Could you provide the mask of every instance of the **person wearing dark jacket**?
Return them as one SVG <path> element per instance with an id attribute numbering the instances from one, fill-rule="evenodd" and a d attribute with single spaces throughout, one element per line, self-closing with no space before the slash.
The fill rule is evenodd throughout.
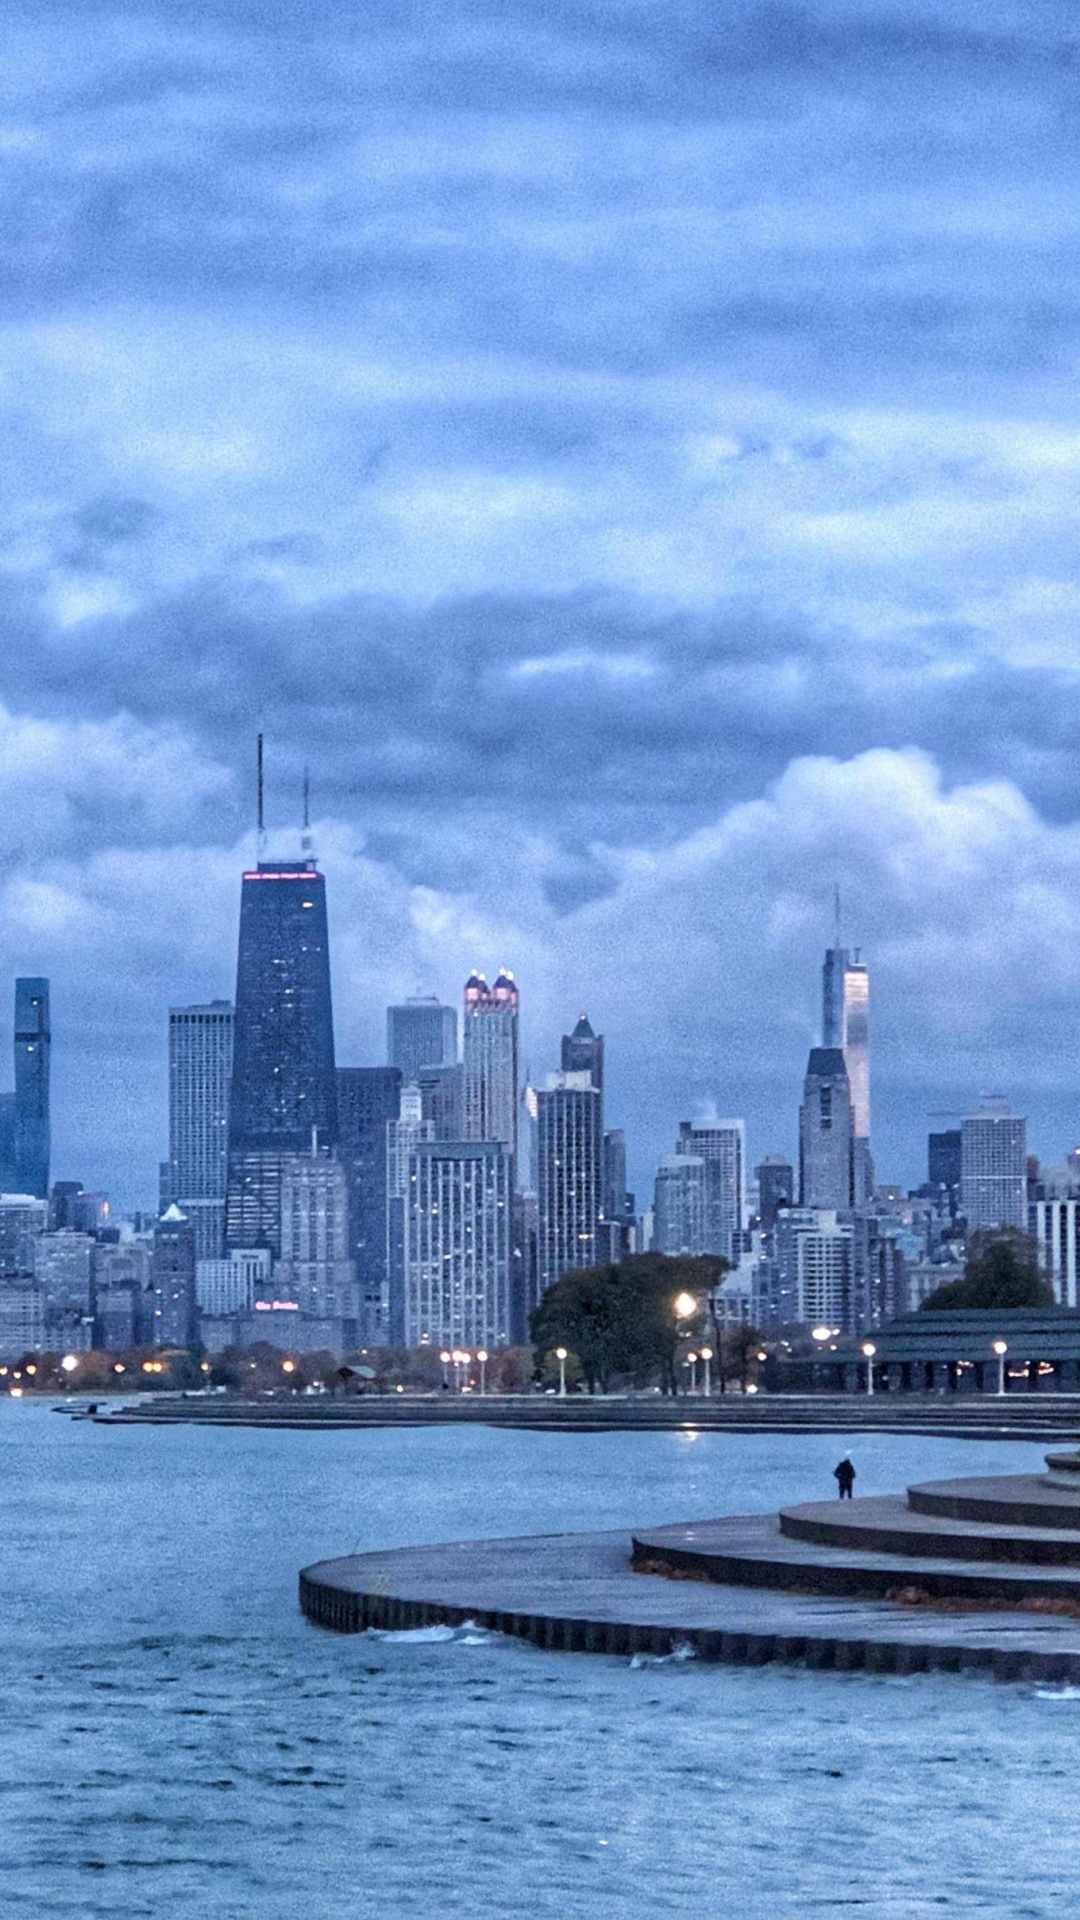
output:
<path id="1" fill-rule="evenodd" d="M 838 1496 L 841 1500 L 853 1498 L 853 1487 L 856 1476 L 856 1471 L 852 1462 L 850 1454 L 846 1454 L 834 1470 L 834 1476 L 838 1484 Z"/>

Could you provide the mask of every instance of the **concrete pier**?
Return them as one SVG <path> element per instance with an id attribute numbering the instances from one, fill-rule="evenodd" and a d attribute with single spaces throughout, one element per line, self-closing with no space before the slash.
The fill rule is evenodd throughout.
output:
<path id="1" fill-rule="evenodd" d="M 920 1484 L 901 1497 L 813 1503 L 780 1512 L 671 1525 L 634 1534 L 561 1535 L 411 1549 L 320 1563 L 300 1575 L 300 1605 L 313 1622 L 342 1631 L 473 1621 L 546 1647 L 609 1653 L 667 1653 L 685 1645 L 704 1658 L 759 1663 L 783 1661 L 879 1671 L 983 1670 L 1008 1678 L 1080 1679 L 1080 1491 L 1035 1474 Z"/>

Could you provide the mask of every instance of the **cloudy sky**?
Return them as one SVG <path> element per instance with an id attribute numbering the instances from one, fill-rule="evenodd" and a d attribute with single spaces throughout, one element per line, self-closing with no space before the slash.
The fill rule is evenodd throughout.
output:
<path id="1" fill-rule="evenodd" d="M 46 0 L 4 29 L 0 252 L 0 978 L 43 971 L 54 979 L 56 1171 L 146 1203 L 165 1145 L 165 1008 L 232 990 L 239 869 L 251 853 L 253 734 L 267 732 L 274 847 L 294 848 L 302 763 L 312 764 L 318 847 L 329 877 L 340 1060 L 379 1062 L 386 1000 L 419 988 L 455 998 L 470 966 L 516 968 L 534 1077 L 554 1064 L 559 1032 L 585 1007 L 609 1040 L 612 1121 L 626 1124 L 639 1190 L 684 1114 L 745 1113 L 752 1155 L 790 1147 L 837 877 L 849 936 L 872 965 L 875 1140 L 882 1175 L 918 1179 L 928 1112 L 958 1110 L 992 1087 L 1030 1115 L 1033 1145 L 1055 1159 L 1080 1131 L 1080 419 L 1077 209 L 1080 25 L 1064 0 L 724 0 L 361 1 L 151 0 L 130 11 L 89 0 Z"/>

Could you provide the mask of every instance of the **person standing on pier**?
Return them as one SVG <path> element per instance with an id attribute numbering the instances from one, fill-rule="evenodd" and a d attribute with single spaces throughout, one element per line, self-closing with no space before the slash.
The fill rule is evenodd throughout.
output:
<path id="1" fill-rule="evenodd" d="M 834 1469 L 834 1476 L 838 1484 L 838 1496 L 841 1500 L 853 1498 L 853 1487 L 856 1476 L 856 1472 L 850 1454 L 846 1454 Z"/>

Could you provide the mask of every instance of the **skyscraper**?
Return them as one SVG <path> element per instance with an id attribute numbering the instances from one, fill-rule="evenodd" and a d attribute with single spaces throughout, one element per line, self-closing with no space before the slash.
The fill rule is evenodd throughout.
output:
<path id="1" fill-rule="evenodd" d="M 843 1051 L 853 1113 L 853 1193 L 857 1204 L 871 1197 L 874 1179 L 870 1143 L 869 974 L 857 948 L 853 954 L 838 944 L 826 952 L 823 973 L 822 1045 L 826 1048 L 839 1048 Z"/>
<path id="2" fill-rule="evenodd" d="M 516 1158 L 517 1146 L 519 993 L 512 974 L 503 969 L 491 987 L 483 975 L 473 972 L 464 990 L 463 1050 L 466 1139 L 498 1141 Z"/>
<path id="3" fill-rule="evenodd" d="M 14 1166 L 17 1191 L 42 1197 L 48 1194 L 50 1153 L 50 1064 L 51 1042 L 48 980 L 37 976 L 16 979 L 14 1042 L 15 1084 L 13 1132 Z"/>
<path id="4" fill-rule="evenodd" d="M 276 1255 L 280 1249 L 281 1157 L 288 1154 L 310 1153 L 313 1143 L 332 1147 L 337 1141 L 337 1105 L 325 882 L 312 858 L 289 862 L 261 862 L 243 875 L 241 902 L 229 1128 L 226 1247 L 269 1246 Z"/>
<path id="5" fill-rule="evenodd" d="M 435 1137 L 434 1122 L 424 1117 L 422 1093 L 415 1084 L 402 1088 L 398 1115 L 386 1123 L 385 1183 L 386 1239 L 385 1269 L 387 1278 L 386 1303 L 383 1316 L 391 1344 L 406 1344 L 406 1255 L 413 1149 L 420 1141 L 430 1141 Z"/>
<path id="6" fill-rule="evenodd" d="M 783 1207 L 791 1206 L 794 1198 L 794 1170 L 784 1155 L 768 1155 L 756 1169 L 759 1203 L 759 1217 L 762 1230 L 767 1233 L 772 1232 L 778 1211 Z"/>
<path id="7" fill-rule="evenodd" d="M 1026 1120 L 1010 1114 L 1006 1103 L 994 1095 L 984 1099 L 980 1113 L 964 1120 L 961 1129 L 961 1171 L 960 1206 L 970 1234 L 979 1229 L 1009 1226 L 1024 1230 L 1028 1229 Z"/>
<path id="8" fill-rule="evenodd" d="M 686 1121 L 680 1122 L 676 1153 L 702 1157 L 706 1171 L 706 1203 L 705 1242 L 700 1251 L 718 1254 L 737 1265 L 742 1249 L 742 1236 L 745 1223 L 745 1129 L 743 1120 L 733 1119 L 698 1125 Z"/>
<path id="9" fill-rule="evenodd" d="M 838 1048 L 814 1048 L 810 1051 L 800 1114 L 800 1196 L 802 1208 L 848 1209 L 853 1203 L 854 1134 L 849 1082 L 843 1052 Z"/>
<path id="10" fill-rule="evenodd" d="M 357 1342 L 358 1307 L 354 1265 L 350 1256 L 347 1182 L 343 1166 L 327 1148 L 282 1157 L 281 1253 L 276 1282 L 283 1297 L 296 1302 L 307 1326 L 300 1329 L 306 1344 L 341 1347 Z"/>
<path id="11" fill-rule="evenodd" d="M 601 1212 L 602 1184 L 602 1135 L 600 1095 L 588 1072 L 551 1074 L 546 1088 L 537 1093 L 538 1177 L 538 1282 L 541 1294 L 568 1270 L 593 1266 L 597 1256 L 597 1228 Z"/>
<path id="12" fill-rule="evenodd" d="M 197 1261 L 220 1257 L 224 1241 L 228 1156 L 228 1116 L 233 1047 L 233 1007 L 229 1001 L 219 1000 L 203 1005 L 174 1008 L 169 1010 L 169 1158 L 164 1169 L 162 1207 L 175 1201 L 188 1218 L 194 1231 Z"/>
<path id="13" fill-rule="evenodd" d="M 354 1263 L 360 1303 L 360 1342 L 365 1345 L 385 1344 L 388 1339 L 387 1206 L 387 1123 L 399 1117 L 403 1077 L 397 1067 L 342 1068 L 337 1071 L 339 1154 L 345 1171 L 349 1198 L 350 1255 Z"/>
<path id="14" fill-rule="evenodd" d="M 707 1246 L 707 1166 L 703 1156 L 681 1151 L 663 1161 L 657 1171 L 654 1196 L 653 1245 L 658 1252 L 674 1255 L 681 1254 L 700 1255 L 710 1250 Z"/>
<path id="15" fill-rule="evenodd" d="M 404 1275 L 404 1339 L 409 1346 L 424 1344 L 471 1349 L 508 1344 L 510 1337 L 510 1223 L 512 1195 L 512 1162 L 504 1146 L 494 1142 L 445 1142 L 417 1140 L 409 1153 L 405 1222 Z"/>
<path id="16" fill-rule="evenodd" d="M 421 1067 L 415 1078 L 421 1097 L 423 1119 L 432 1121 L 433 1138 L 445 1140 L 461 1140 L 465 1137 L 464 1116 L 464 1070 L 460 1063 Z"/>
<path id="17" fill-rule="evenodd" d="M 150 1268 L 150 1303 L 151 1343 L 156 1347 L 191 1347 L 196 1330 L 195 1257 L 193 1230 L 186 1217 L 174 1203 L 162 1215 L 154 1229 Z"/>
<path id="18" fill-rule="evenodd" d="M 416 1082 L 421 1068 L 452 1065 L 458 1058 L 457 1014 L 455 1008 L 442 1004 L 434 997 L 415 997 L 387 1009 L 387 1060 L 389 1065 L 400 1067 L 405 1085 Z"/>
<path id="19" fill-rule="evenodd" d="M 581 1014 L 571 1034 L 562 1036 L 560 1066 L 564 1072 L 588 1072 L 594 1087 L 603 1094 L 604 1038 L 595 1034 L 586 1014 Z"/>

